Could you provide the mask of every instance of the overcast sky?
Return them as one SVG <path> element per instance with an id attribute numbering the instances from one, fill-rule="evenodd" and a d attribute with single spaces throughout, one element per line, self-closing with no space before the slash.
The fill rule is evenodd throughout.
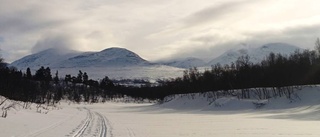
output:
<path id="1" fill-rule="evenodd" d="M 313 48 L 316 38 L 320 36 L 320 1 L 316 0 L 89 0 L 52 0 L 48 1 L 38 0 L 0 0 L 0 47 L 2 56 L 6 61 L 10 62 L 29 54 L 53 47 L 64 48 L 85 51 L 97 51 L 112 47 L 122 47 L 134 51 L 144 58 L 151 61 L 179 57 L 197 57 L 205 59 L 213 58 L 229 49 L 245 45 L 252 47 L 260 46 L 267 43 L 280 42 L 292 44 L 304 48 Z"/>

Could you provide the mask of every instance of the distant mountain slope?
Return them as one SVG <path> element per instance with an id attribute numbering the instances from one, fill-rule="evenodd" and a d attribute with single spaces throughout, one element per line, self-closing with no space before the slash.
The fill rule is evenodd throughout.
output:
<path id="1" fill-rule="evenodd" d="M 226 52 L 218 57 L 210 61 L 207 65 L 208 66 L 214 65 L 218 63 L 222 64 L 220 65 L 231 64 L 232 62 L 236 62 L 236 61 L 239 57 L 248 55 L 250 57 L 250 61 L 254 63 L 257 63 L 263 60 L 264 59 L 272 52 L 276 54 L 288 55 L 292 53 L 297 50 L 299 50 L 301 49 L 297 47 L 289 44 L 281 43 L 272 43 L 264 45 L 262 47 L 256 48 L 245 48 L 233 50 L 230 50 Z"/>
<path id="2" fill-rule="evenodd" d="M 189 58 L 183 59 L 179 59 L 171 61 L 169 61 L 161 63 L 161 64 L 174 67 L 183 68 L 199 67 L 201 67 L 205 65 L 206 63 L 206 62 L 200 59 L 191 57 Z"/>
<path id="3" fill-rule="evenodd" d="M 118 66 L 116 67 L 125 66 L 133 66 L 146 65 L 150 63 L 136 54 L 126 49 L 122 48 L 110 48 L 99 52 L 82 52 L 68 51 L 68 52 L 55 49 L 50 49 L 39 52 L 35 54 L 29 55 L 18 60 L 13 62 L 11 65 L 16 67 L 19 69 L 25 69 L 28 67 L 36 69 L 42 66 L 54 68 L 62 68 L 71 67 L 75 68 L 82 67 L 109 67 Z"/>

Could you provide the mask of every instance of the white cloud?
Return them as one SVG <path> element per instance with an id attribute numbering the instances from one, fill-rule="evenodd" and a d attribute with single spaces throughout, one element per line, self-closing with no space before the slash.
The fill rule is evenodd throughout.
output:
<path id="1" fill-rule="evenodd" d="M 6 60 L 10 62 L 23 56 L 43 49 L 57 46 L 86 51 L 89 50 L 101 50 L 109 47 L 120 46 L 136 52 L 146 59 L 153 60 L 168 58 L 193 56 L 204 58 L 212 58 L 220 54 L 224 51 L 242 43 L 247 43 L 254 46 L 272 42 L 285 42 L 307 48 L 312 48 L 315 38 L 320 36 L 319 28 L 320 20 L 320 10 L 318 6 L 320 3 L 316 0 L 294 0 L 290 1 L 284 0 L 261 0 L 257 1 L 247 0 L 202 0 L 198 1 L 190 0 L 143 0 L 131 1 L 119 0 L 115 1 L 107 0 L 94 0 L 90 1 L 76 0 L 67 1 L 63 0 L 48 1 L 32 0 L 25 1 L 17 0 L 0 0 L 0 39 L 1 49 L 7 53 Z"/>

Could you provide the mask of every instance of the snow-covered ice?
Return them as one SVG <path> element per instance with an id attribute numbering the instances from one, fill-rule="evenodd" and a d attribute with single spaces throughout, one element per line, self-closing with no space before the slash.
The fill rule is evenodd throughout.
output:
<path id="1" fill-rule="evenodd" d="M 266 105 L 258 109 L 251 103 L 258 100 L 239 100 L 235 98 L 221 98 L 212 102 L 202 95 L 198 94 L 192 95 L 176 95 L 171 101 L 160 104 L 149 104 L 117 103 L 111 102 L 96 104 L 70 104 L 63 102 L 58 106 L 63 109 L 51 110 L 46 114 L 41 114 L 32 109 L 19 109 L 8 111 L 8 118 L 0 118 L 0 136 L 9 137 L 32 137 L 37 136 L 42 137 L 73 136 L 97 136 L 120 137 L 197 137 L 270 137 L 320 137 L 320 97 L 320 87 L 307 87 L 297 91 L 300 99 L 295 101 L 289 100 L 284 97 L 273 98 L 265 102 Z"/>

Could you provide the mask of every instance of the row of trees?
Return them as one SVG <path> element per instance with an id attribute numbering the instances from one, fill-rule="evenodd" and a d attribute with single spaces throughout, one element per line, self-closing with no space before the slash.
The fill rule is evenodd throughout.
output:
<path id="1" fill-rule="evenodd" d="M 80 70 L 77 76 L 66 75 L 65 78 L 59 78 L 58 71 L 52 77 L 51 70 L 48 66 L 47 68 L 42 67 L 37 70 L 33 76 L 29 67 L 25 73 L 22 72 L 13 67 L 8 67 L 5 65 L 0 65 L 0 95 L 4 96 L 11 99 L 23 101 L 27 102 L 31 102 L 53 104 L 63 99 L 67 99 L 79 102 L 79 101 L 96 102 L 102 98 L 102 101 L 113 97 L 117 95 L 111 90 L 115 86 L 111 80 L 107 77 L 106 77 L 99 81 L 93 80 L 89 78 L 86 72 L 82 73 Z"/>

